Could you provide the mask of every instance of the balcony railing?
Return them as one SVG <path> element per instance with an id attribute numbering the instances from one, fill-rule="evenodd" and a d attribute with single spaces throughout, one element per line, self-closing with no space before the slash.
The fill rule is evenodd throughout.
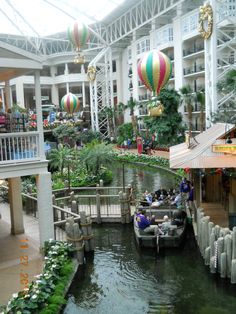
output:
<path id="1" fill-rule="evenodd" d="M 144 101 L 148 100 L 148 95 L 146 94 L 142 95 L 139 95 L 138 97 L 139 101 Z"/>
<path id="2" fill-rule="evenodd" d="M 205 65 L 203 64 L 197 64 L 199 65 L 195 65 L 191 67 L 184 68 L 183 70 L 183 74 L 186 75 L 192 74 L 206 70 L 205 69 Z"/>
<path id="3" fill-rule="evenodd" d="M 40 160 L 39 147 L 39 132 L 28 132 L 26 133 L 20 132 L 18 133 L 8 133 L 0 134 L 0 164 L 13 163 L 28 161 Z"/>
<path id="4" fill-rule="evenodd" d="M 191 48 L 185 49 L 183 51 L 183 55 L 184 57 L 190 55 L 204 50 L 204 44 L 196 46 L 189 47 Z"/>
<path id="5" fill-rule="evenodd" d="M 143 108 L 139 108 L 139 116 L 144 116 L 148 115 L 148 111 L 147 107 Z"/>

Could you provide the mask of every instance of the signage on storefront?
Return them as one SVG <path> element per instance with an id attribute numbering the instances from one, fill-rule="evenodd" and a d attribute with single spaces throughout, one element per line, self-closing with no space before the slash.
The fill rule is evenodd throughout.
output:
<path id="1" fill-rule="evenodd" d="M 212 145 L 212 151 L 216 153 L 223 153 L 232 154 L 236 154 L 236 144 L 215 144 L 217 145 Z"/>

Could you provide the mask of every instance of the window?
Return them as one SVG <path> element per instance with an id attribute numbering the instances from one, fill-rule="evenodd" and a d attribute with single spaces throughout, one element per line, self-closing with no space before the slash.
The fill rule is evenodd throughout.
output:
<path id="1" fill-rule="evenodd" d="M 137 54 L 141 54 L 142 53 L 150 50 L 150 39 L 145 39 L 143 40 L 138 43 L 137 44 Z"/>
<path id="2" fill-rule="evenodd" d="M 116 72 L 116 60 L 112 60 L 112 72 Z"/>
<path id="3" fill-rule="evenodd" d="M 129 60 L 132 59 L 132 49 L 130 48 L 128 48 L 128 58 Z"/>

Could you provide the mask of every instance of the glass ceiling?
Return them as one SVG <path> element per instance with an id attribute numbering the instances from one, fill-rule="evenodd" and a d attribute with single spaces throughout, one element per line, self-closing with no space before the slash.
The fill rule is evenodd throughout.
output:
<path id="1" fill-rule="evenodd" d="M 68 26 L 75 20 L 77 19 L 86 24 L 91 24 L 100 21 L 126 0 L 30 0 L 1 0 L 0 13 L 0 20 L 1 22 L 0 33 L 5 34 L 11 34 L 29 36 L 39 36 L 39 37 L 51 35 L 59 32 L 66 31 Z"/>

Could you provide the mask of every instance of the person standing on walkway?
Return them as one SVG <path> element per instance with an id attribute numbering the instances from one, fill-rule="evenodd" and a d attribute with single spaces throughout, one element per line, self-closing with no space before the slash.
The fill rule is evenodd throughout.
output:
<path id="1" fill-rule="evenodd" d="M 184 201 L 187 201 L 189 192 L 190 190 L 190 182 L 184 177 L 181 182 L 180 185 L 180 192 L 182 196 Z"/>

